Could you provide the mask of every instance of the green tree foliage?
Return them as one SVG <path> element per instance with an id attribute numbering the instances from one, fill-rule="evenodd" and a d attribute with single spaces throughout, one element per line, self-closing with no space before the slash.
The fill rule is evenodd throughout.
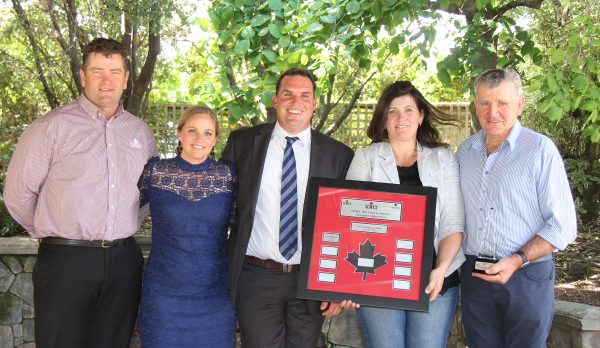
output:
<path id="1" fill-rule="evenodd" d="M 130 57 L 130 80 L 123 99 L 126 109 L 138 115 L 146 103 L 164 34 L 168 31 L 176 13 L 176 7 L 174 1 L 140 1 L 132 0 L 120 1 L 114 0 L 100 1 L 90 0 L 82 2 L 71 0 L 53 1 L 31 1 L 11 0 L 9 10 L 5 5 L 1 9 L 1 16 L 5 20 L 0 28 L 3 40 L 11 43 L 0 50 L 0 59 L 12 66 L 20 66 L 23 74 L 18 77 L 28 81 L 35 81 L 45 99 L 48 108 L 54 108 L 78 97 L 82 90 L 79 76 L 81 53 L 81 49 L 92 39 L 99 36 L 110 37 L 123 41 Z"/>
<path id="2" fill-rule="evenodd" d="M 528 92 L 532 95 L 533 105 L 529 119 L 533 127 L 552 137 L 565 159 L 572 189 L 576 198 L 581 221 L 592 224 L 600 222 L 600 122 L 598 115 L 600 104 L 600 29 L 597 24 L 600 20 L 600 6 L 594 1 L 567 1 L 547 3 L 540 11 L 534 13 L 532 25 L 532 37 L 540 51 L 544 53 L 536 64 L 530 64 Z"/>
<path id="3" fill-rule="evenodd" d="M 217 34 L 219 53 L 210 59 L 219 70 L 218 78 L 222 93 L 227 95 L 225 105 L 230 107 L 232 117 L 234 122 L 243 117 L 259 120 L 266 112 L 267 118 L 272 119 L 274 115 L 270 109 L 274 83 L 279 73 L 292 66 L 301 66 L 312 70 L 319 80 L 320 108 L 315 118 L 315 126 L 318 130 L 330 123 L 327 133 L 333 132 L 343 122 L 369 82 L 377 75 L 383 72 L 391 56 L 396 55 L 403 49 L 409 49 L 430 43 L 433 39 L 430 27 L 399 26 L 407 19 L 416 19 L 421 5 L 418 1 L 402 3 L 376 1 L 372 2 L 316 0 L 312 2 L 271 0 L 267 1 L 224 1 L 218 0 L 213 2 L 210 11 L 211 24 Z M 349 104 L 335 116 L 330 112 L 343 101 Z M 403 46 L 409 34 L 415 36 L 415 44 Z M 375 16 L 365 16 L 372 12 Z M 259 111 L 266 108 L 264 114 Z"/>

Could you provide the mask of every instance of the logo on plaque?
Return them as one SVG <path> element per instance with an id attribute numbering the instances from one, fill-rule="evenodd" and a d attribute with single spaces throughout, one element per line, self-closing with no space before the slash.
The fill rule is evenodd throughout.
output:
<path id="1" fill-rule="evenodd" d="M 363 273 L 363 282 L 366 281 L 367 273 L 374 274 L 376 269 L 386 264 L 386 257 L 379 253 L 375 256 L 375 247 L 368 238 L 364 243 L 359 245 L 360 253 L 358 253 L 355 251 L 348 253 L 346 260 L 355 267 L 355 273 Z"/>

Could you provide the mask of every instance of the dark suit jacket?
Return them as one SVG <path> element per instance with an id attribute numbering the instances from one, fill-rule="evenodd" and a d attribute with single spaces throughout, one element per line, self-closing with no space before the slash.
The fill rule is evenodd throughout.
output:
<path id="1" fill-rule="evenodd" d="M 251 233 L 260 184 L 266 155 L 269 143 L 275 123 L 269 123 L 247 128 L 242 128 L 231 133 L 221 158 L 233 162 L 237 167 L 238 181 L 237 210 L 235 218 L 228 241 L 228 255 L 230 282 L 230 294 L 234 303 L 235 301 L 238 282 Z M 344 179 L 353 157 L 353 151 L 347 146 L 335 140 L 316 131 L 311 130 L 311 142 L 309 176 Z"/>

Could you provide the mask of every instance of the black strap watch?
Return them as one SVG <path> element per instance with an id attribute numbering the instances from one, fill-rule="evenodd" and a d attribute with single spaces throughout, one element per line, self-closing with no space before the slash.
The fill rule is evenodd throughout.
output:
<path id="1" fill-rule="evenodd" d="M 518 255 L 519 255 L 523 263 L 522 262 L 521 268 L 523 268 L 529 264 L 530 262 L 527 257 L 525 253 L 521 250 L 519 250 L 514 253 Z"/>

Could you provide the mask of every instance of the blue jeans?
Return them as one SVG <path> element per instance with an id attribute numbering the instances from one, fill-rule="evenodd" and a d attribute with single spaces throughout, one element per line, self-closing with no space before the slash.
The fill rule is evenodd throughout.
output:
<path id="1" fill-rule="evenodd" d="M 435 301 L 429 303 L 429 313 L 395 309 L 368 307 L 361 307 L 357 312 L 362 334 L 368 348 L 429 348 L 441 348 L 446 346 L 447 336 L 455 314 L 458 297 L 459 287 L 454 287 L 447 290 L 444 295 L 438 295 Z"/>

